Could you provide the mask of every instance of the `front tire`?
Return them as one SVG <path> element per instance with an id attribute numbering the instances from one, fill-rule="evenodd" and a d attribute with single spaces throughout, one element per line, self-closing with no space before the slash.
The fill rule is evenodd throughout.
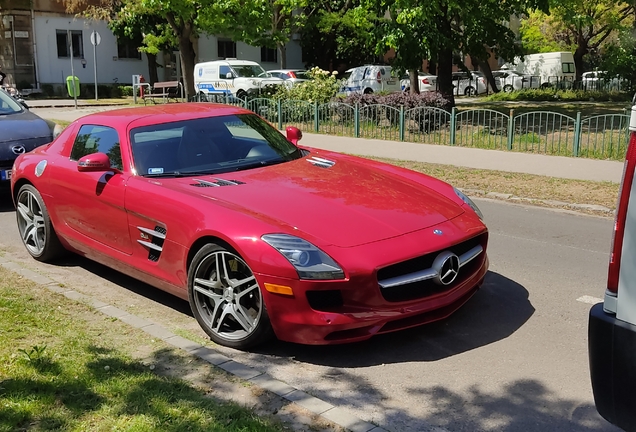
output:
<path id="1" fill-rule="evenodd" d="M 464 94 L 466 96 L 472 96 L 476 95 L 476 91 L 474 87 L 470 86 L 465 89 Z"/>
<path id="2" fill-rule="evenodd" d="M 22 241 L 30 255 L 35 259 L 42 262 L 49 262 L 64 255 L 65 251 L 56 234 L 52 224 L 45 204 L 41 195 L 35 187 L 29 184 L 25 184 L 19 189 L 16 201 L 16 215 L 18 228 Z"/>
<path id="3" fill-rule="evenodd" d="M 508 84 L 503 87 L 503 91 L 507 93 L 509 93 L 513 91 L 514 89 L 512 85 Z"/>
<path id="4" fill-rule="evenodd" d="M 199 324 L 212 340 L 221 345 L 239 349 L 246 349 L 265 342 L 273 337 L 273 332 L 260 288 L 251 270 L 245 261 L 235 252 L 216 244 L 211 243 L 202 247 L 195 255 L 188 272 L 188 292 L 191 309 Z"/>
<path id="5" fill-rule="evenodd" d="M 243 90 L 238 90 L 235 96 L 243 101 L 245 101 L 247 97 L 247 92 Z"/>

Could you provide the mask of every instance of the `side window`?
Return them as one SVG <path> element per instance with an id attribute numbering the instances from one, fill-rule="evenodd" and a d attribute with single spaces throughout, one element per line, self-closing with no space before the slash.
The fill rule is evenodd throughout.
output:
<path id="1" fill-rule="evenodd" d="M 220 79 L 226 79 L 226 76 L 227 74 L 232 72 L 230 67 L 225 65 L 223 65 L 219 67 L 219 75 Z"/>
<path id="2" fill-rule="evenodd" d="M 123 169 L 120 148 L 120 142 L 118 134 L 116 130 L 109 127 L 93 125 L 83 125 L 79 131 L 74 143 L 71 153 L 70 159 L 76 161 L 82 157 L 91 154 L 99 152 L 104 153 L 109 156 L 111 163 L 111 167 L 119 169 Z"/>
<path id="3" fill-rule="evenodd" d="M 354 82 L 362 79 L 362 74 L 363 70 L 358 68 L 357 68 L 355 69 L 354 69 L 350 77 L 350 80 Z"/>

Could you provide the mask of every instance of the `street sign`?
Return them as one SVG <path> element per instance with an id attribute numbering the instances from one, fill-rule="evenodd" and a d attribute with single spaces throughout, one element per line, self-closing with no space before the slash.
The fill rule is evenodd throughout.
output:
<path id="1" fill-rule="evenodd" d="M 101 40 L 101 38 L 98 32 L 94 31 L 91 33 L 90 40 L 91 44 L 94 46 L 96 46 L 100 44 Z"/>

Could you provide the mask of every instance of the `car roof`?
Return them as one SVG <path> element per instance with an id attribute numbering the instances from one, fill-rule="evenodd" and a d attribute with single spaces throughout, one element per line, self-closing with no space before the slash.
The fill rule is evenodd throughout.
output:
<path id="1" fill-rule="evenodd" d="M 90 114 L 80 118 L 77 122 L 82 125 L 86 124 L 105 125 L 116 127 L 136 127 L 168 123 L 199 118 L 240 114 L 254 114 L 250 111 L 242 108 L 222 104 L 190 102 L 191 103 L 172 103 L 150 106 L 124 108 Z"/>

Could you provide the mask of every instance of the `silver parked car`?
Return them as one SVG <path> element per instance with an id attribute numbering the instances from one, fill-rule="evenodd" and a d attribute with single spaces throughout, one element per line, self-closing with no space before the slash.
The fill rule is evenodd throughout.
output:
<path id="1" fill-rule="evenodd" d="M 539 76 L 524 75 L 516 71 L 502 69 L 504 70 L 494 71 L 492 72 L 498 89 L 507 92 L 529 88 L 539 88 L 541 83 Z"/>
<path id="2" fill-rule="evenodd" d="M 454 95 L 458 95 L 473 96 L 487 92 L 487 86 L 485 77 L 483 73 L 478 71 L 473 71 L 469 73 L 460 71 L 461 72 L 453 72 L 452 79 L 454 90 Z"/>

